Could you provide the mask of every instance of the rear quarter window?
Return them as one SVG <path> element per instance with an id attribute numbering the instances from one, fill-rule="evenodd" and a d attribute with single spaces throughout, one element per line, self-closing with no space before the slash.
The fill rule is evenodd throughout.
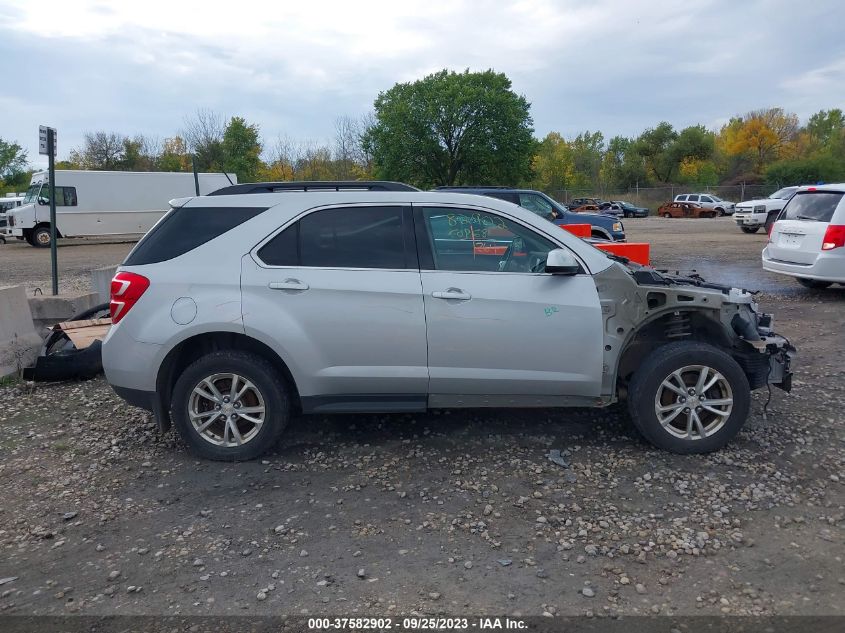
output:
<path id="1" fill-rule="evenodd" d="M 182 255 L 219 236 L 263 212 L 268 207 L 182 207 L 171 210 L 142 238 L 124 261 L 124 265 L 130 266 L 151 264 L 166 261 Z"/>
<path id="2" fill-rule="evenodd" d="M 843 196 L 843 192 L 821 191 L 806 191 L 796 193 L 789 201 L 784 208 L 779 219 L 786 220 L 801 220 L 825 222 L 830 222 Z"/>

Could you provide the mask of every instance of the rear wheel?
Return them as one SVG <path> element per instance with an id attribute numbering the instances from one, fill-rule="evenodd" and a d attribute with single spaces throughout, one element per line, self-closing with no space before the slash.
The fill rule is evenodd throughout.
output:
<path id="1" fill-rule="evenodd" d="M 718 348 L 698 342 L 685 341 L 664 345 L 648 356 L 634 375 L 629 388 L 628 406 L 634 425 L 649 442 L 660 448 L 682 454 L 705 453 L 721 448 L 737 434 L 747 418 L 750 405 L 750 388 L 747 378 L 735 360 Z"/>
<path id="2" fill-rule="evenodd" d="M 757 233 L 760 227 L 759 226 L 751 227 L 741 226 L 743 227 L 740 227 L 743 232 L 746 233 L 750 234 Z"/>
<path id="3" fill-rule="evenodd" d="M 803 278 L 796 278 L 799 283 L 803 286 L 807 288 L 814 289 L 823 289 L 827 288 L 832 285 L 832 282 L 811 279 Z"/>
<path id="4" fill-rule="evenodd" d="M 196 454 L 207 459 L 235 461 L 254 459 L 274 446 L 287 423 L 289 416 L 289 403 L 283 378 L 270 363 L 256 355 L 226 349 L 203 356 L 188 367 L 176 382 L 171 403 L 171 415 L 177 432 Z"/>

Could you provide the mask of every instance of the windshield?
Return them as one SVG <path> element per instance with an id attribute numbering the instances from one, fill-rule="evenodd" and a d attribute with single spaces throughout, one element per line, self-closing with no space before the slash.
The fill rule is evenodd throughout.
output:
<path id="1" fill-rule="evenodd" d="M 772 199 L 780 199 L 787 200 L 797 191 L 798 187 L 785 187 L 775 192 L 769 196 Z"/>
<path id="2" fill-rule="evenodd" d="M 710 194 L 708 194 L 712 199 L 713 200 L 717 202 L 723 202 L 723 200 L 717 196 Z"/>
<path id="3" fill-rule="evenodd" d="M 35 183 L 30 186 L 27 190 L 24 199 L 23 203 L 32 203 L 36 201 L 40 190 L 43 183 Z"/>

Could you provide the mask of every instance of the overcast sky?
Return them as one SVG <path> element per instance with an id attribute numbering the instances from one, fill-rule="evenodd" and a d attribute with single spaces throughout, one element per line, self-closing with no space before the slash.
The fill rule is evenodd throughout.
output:
<path id="1" fill-rule="evenodd" d="M 165 138 L 179 132 L 187 116 L 202 107 L 257 123 L 268 144 L 281 134 L 300 139 L 329 140 L 335 116 L 366 114 L 379 91 L 443 68 L 494 69 L 509 75 L 517 91 L 530 100 L 537 136 L 556 129 L 568 137 L 584 130 L 601 130 L 607 138 L 616 134 L 634 135 L 664 119 L 679 127 L 698 122 L 716 128 L 730 116 L 760 107 L 780 105 L 805 118 L 819 109 L 845 106 L 845 4 L 840 0 L 688 0 L 669 2 L 626 0 L 447 0 L 333 1 L 327 0 L 204 2 L 173 0 L 0 0 L 0 137 L 21 142 L 37 165 L 37 128 L 40 123 L 59 128 L 59 158 L 80 144 L 85 131 L 103 130 Z"/>

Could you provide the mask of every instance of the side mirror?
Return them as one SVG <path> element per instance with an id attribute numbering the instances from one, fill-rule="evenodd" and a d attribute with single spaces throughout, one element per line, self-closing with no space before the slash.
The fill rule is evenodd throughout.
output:
<path id="1" fill-rule="evenodd" d="M 564 275 L 576 275 L 581 269 L 580 265 L 572 253 L 565 249 L 554 249 L 549 252 L 547 256 L 544 272 L 548 273 Z"/>
<path id="2" fill-rule="evenodd" d="M 38 204 L 44 206 L 49 205 L 49 201 L 46 198 L 42 197 L 38 197 L 38 201 L 37 199 Z"/>

